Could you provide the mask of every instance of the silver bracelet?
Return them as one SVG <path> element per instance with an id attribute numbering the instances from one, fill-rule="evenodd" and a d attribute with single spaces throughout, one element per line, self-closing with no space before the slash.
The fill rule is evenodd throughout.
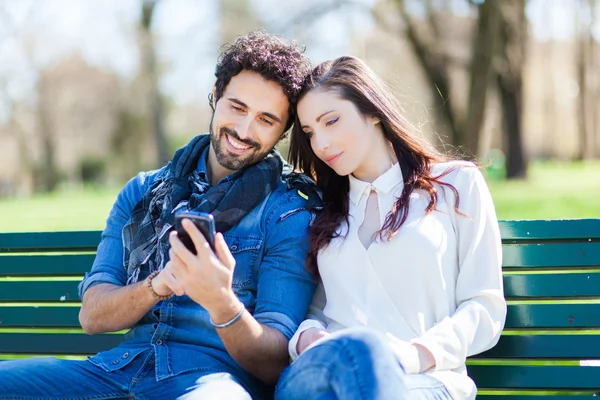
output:
<path id="1" fill-rule="evenodd" d="M 225 328 L 230 326 L 239 320 L 242 316 L 245 310 L 245 307 L 242 302 L 242 306 L 239 312 L 229 321 L 223 324 L 218 324 L 214 323 L 214 322 L 210 316 L 209 317 L 210 322 L 215 328 L 220 329 Z"/>

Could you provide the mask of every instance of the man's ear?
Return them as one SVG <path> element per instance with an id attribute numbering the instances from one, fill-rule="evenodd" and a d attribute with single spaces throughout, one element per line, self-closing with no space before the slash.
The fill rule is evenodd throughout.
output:
<path id="1" fill-rule="evenodd" d="M 211 102 L 211 107 L 214 109 L 216 106 L 217 99 L 216 98 L 216 82 L 214 86 L 213 85 L 212 95 L 210 100 Z"/>
<path id="2" fill-rule="evenodd" d="M 380 123 L 381 122 L 379 118 L 373 117 L 369 117 L 370 121 L 373 125 L 376 125 Z"/>

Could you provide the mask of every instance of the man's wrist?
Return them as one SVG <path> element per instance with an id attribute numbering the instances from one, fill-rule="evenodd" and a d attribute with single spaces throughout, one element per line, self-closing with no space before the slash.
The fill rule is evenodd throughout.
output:
<path id="1" fill-rule="evenodd" d="M 222 325 L 232 320 L 239 315 L 241 311 L 245 308 L 241 301 L 237 297 L 232 291 L 224 301 L 209 310 L 210 319 L 213 325 Z"/>
<path id="2" fill-rule="evenodd" d="M 160 272 L 161 271 L 156 271 L 152 273 L 146 278 L 146 285 L 152 295 L 155 299 L 162 300 L 166 300 L 172 297 L 173 296 L 173 292 L 170 293 L 166 295 L 164 295 L 155 291 L 154 284 L 153 286 L 154 279 Z"/>

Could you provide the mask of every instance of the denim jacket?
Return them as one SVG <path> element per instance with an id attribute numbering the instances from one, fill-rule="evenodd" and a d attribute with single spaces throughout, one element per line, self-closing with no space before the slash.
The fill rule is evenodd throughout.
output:
<path id="1" fill-rule="evenodd" d="M 315 282 L 304 266 L 308 248 L 307 231 L 311 215 L 305 208 L 306 201 L 296 190 L 288 190 L 282 180 L 278 188 L 235 226 L 223 234 L 236 261 L 232 285 L 235 293 L 258 322 L 278 330 L 289 340 L 306 314 L 315 288 Z M 244 370 L 232 359 L 210 321 L 208 311 L 185 295 L 160 302 L 127 332 L 123 342 L 117 347 L 90 357 L 89 361 L 108 372 L 123 368 L 144 350 L 154 349 L 156 377 L 158 381 L 189 371 L 228 372 L 235 376 L 253 395 L 259 397 L 267 387 Z M 81 299 L 88 288 L 103 283 L 124 286 L 128 279 L 123 257 L 122 230 L 133 209 L 153 182 L 160 170 L 141 173 L 129 181 L 120 192 L 110 214 L 91 270 L 78 286 Z M 206 154 L 199 158 L 198 173 L 206 173 Z M 145 279 L 149 272 L 142 269 L 139 280 Z"/>

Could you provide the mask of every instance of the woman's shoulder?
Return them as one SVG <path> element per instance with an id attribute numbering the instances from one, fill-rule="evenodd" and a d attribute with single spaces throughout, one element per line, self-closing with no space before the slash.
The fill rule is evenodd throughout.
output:
<path id="1" fill-rule="evenodd" d="M 437 163 L 432 166 L 431 175 L 432 177 L 437 178 L 442 182 L 451 185 L 461 192 L 465 190 L 470 192 L 475 187 L 487 187 L 484 177 L 479 167 L 472 162 L 463 160 L 452 160 L 452 161 Z"/>
<path id="2" fill-rule="evenodd" d="M 464 160 L 452 160 L 450 161 L 440 162 L 432 165 L 431 174 L 434 177 L 440 177 L 442 181 L 447 181 L 446 177 L 449 179 L 458 179 L 480 173 L 479 168 L 473 162 Z"/>

